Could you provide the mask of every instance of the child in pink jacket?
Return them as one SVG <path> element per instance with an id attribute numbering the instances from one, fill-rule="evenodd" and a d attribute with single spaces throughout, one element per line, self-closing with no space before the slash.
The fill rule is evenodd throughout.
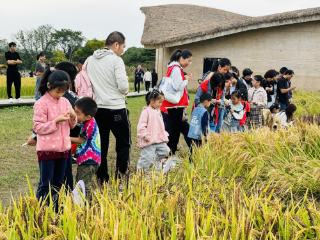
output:
<path id="1" fill-rule="evenodd" d="M 168 157 L 170 150 L 167 145 L 168 139 L 168 134 L 165 130 L 165 128 L 160 109 L 160 107 L 164 98 L 163 94 L 156 90 L 152 90 L 154 91 L 148 93 L 146 97 L 147 107 L 145 107 L 141 114 L 138 125 L 137 130 L 137 135 L 138 145 L 141 149 L 141 153 L 137 165 L 137 169 L 146 171 L 156 164 L 160 163 L 164 159 Z"/>
<path id="2" fill-rule="evenodd" d="M 33 129 L 37 136 L 36 152 L 37 151 L 40 173 L 40 179 L 37 191 L 37 198 L 40 200 L 44 200 L 49 193 L 50 188 L 53 198 L 63 185 L 67 161 L 71 147 L 70 133 L 70 129 L 74 128 L 77 122 L 76 115 L 71 105 L 67 99 L 62 97 L 69 87 L 69 76 L 66 72 L 59 70 L 51 72 L 48 71 L 43 78 L 39 90 L 42 96 L 35 104 L 34 108 L 33 125 Z"/>

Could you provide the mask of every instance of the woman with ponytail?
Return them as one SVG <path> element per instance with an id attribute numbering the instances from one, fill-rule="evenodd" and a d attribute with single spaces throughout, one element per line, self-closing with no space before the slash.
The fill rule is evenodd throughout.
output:
<path id="1" fill-rule="evenodd" d="M 192 60 L 192 53 L 188 50 L 176 50 L 171 56 L 167 71 L 166 77 L 171 78 L 173 84 L 173 88 L 177 89 L 183 87 L 183 93 L 181 98 L 179 102 L 175 104 L 168 101 L 164 100 L 162 104 L 161 109 L 163 116 L 165 122 L 166 130 L 169 134 L 169 140 L 168 145 L 171 151 L 171 154 L 175 154 L 181 133 L 186 136 L 189 130 L 189 126 L 185 120 L 184 122 L 184 114 L 185 108 L 187 108 L 189 104 L 189 100 L 187 88 L 188 82 L 193 79 L 191 74 L 185 76 L 184 69 L 186 68 L 191 64 Z M 187 145 L 189 142 L 187 139 Z"/>

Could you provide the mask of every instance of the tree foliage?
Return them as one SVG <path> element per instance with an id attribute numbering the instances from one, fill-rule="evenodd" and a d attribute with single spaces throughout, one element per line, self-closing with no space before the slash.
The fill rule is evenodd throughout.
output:
<path id="1" fill-rule="evenodd" d="M 72 61 L 74 52 L 81 47 L 83 42 L 85 39 L 81 31 L 76 31 L 69 29 L 63 29 L 59 30 L 56 30 L 53 34 L 53 38 L 54 38 L 58 48 L 62 50 L 69 61 Z"/>
<path id="2" fill-rule="evenodd" d="M 124 61 L 127 66 L 136 66 L 140 64 L 150 68 L 154 67 L 156 53 L 154 49 L 148 49 L 142 48 L 132 47 L 128 49 L 123 56 Z"/>
<path id="3" fill-rule="evenodd" d="M 83 47 L 79 48 L 74 54 L 74 59 L 75 61 L 79 61 L 81 59 L 85 59 L 91 55 L 92 55 L 95 50 L 103 48 L 105 44 L 104 41 L 95 39 L 91 39 L 93 40 L 88 40 Z"/>

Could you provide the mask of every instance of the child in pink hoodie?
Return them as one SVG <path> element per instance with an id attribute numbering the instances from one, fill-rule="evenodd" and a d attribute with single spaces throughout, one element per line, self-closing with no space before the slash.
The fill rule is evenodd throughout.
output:
<path id="1" fill-rule="evenodd" d="M 44 200 L 49 193 L 50 188 L 53 198 L 63 185 L 67 161 L 71 147 L 70 133 L 70 129 L 74 128 L 77 122 L 76 115 L 71 105 L 67 99 L 62 97 L 69 87 L 69 76 L 66 72 L 59 70 L 51 72 L 48 71 L 43 78 L 39 90 L 42 96 L 35 104 L 34 108 L 33 125 L 33 129 L 37 136 L 36 152 L 37 151 L 40 173 L 40 179 L 37 191 L 37 198 Z"/>
<path id="2" fill-rule="evenodd" d="M 141 114 L 138 125 L 137 130 L 137 135 L 138 145 L 141 149 L 141 153 L 137 165 L 137 169 L 147 171 L 154 165 L 158 163 L 162 160 L 168 157 L 170 150 L 167 145 L 168 139 L 168 134 L 165 130 L 165 128 L 160 109 L 160 107 L 164 98 L 163 94 L 157 90 L 154 90 L 146 95 L 146 101 L 148 106 L 144 108 Z"/>

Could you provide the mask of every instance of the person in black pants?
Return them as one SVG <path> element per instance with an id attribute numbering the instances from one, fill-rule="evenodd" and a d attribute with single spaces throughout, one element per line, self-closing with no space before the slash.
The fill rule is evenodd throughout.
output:
<path id="1" fill-rule="evenodd" d="M 21 59 L 19 55 L 16 51 L 16 43 L 12 42 L 10 43 L 9 44 L 9 51 L 5 53 L 5 55 L 6 61 L 8 65 L 7 72 L 7 93 L 8 99 L 12 99 L 13 97 L 12 98 L 11 92 L 12 84 L 14 84 L 15 89 L 16 99 L 20 99 L 21 83 L 21 76 L 18 69 L 18 65 L 22 63 Z"/>
<path id="2" fill-rule="evenodd" d="M 128 110 L 126 109 L 115 110 L 105 109 L 99 108 L 95 118 L 99 127 L 100 136 L 101 140 L 101 157 L 102 161 L 97 174 L 99 178 L 108 182 L 109 178 L 107 162 L 102 160 L 107 159 L 107 157 L 109 146 L 110 130 L 116 138 L 116 150 L 117 154 L 116 163 L 116 178 L 120 178 L 122 174 L 126 174 L 128 169 L 131 142 L 130 135 L 130 126 Z"/>
<path id="3" fill-rule="evenodd" d="M 158 74 L 157 74 L 155 69 L 153 69 L 152 72 L 152 88 L 153 88 L 157 85 L 158 79 Z"/>
<path id="4" fill-rule="evenodd" d="M 116 138 L 116 172 L 115 176 L 119 181 L 119 190 L 123 189 L 123 180 L 128 182 L 129 173 L 128 168 L 130 161 L 130 149 L 131 145 L 130 130 L 130 125 L 128 113 L 126 106 L 126 96 L 129 91 L 129 84 L 124 62 L 121 56 L 124 52 L 125 46 L 125 38 L 123 34 L 119 32 L 113 32 L 106 38 L 106 47 L 97 51 L 87 59 L 87 72 L 95 93 L 95 99 L 98 106 L 98 110 L 95 118 L 99 128 L 101 144 L 101 164 L 97 171 L 97 176 L 101 184 L 109 181 L 107 154 L 108 156 L 110 130 Z"/>
<path id="5" fill-rule="evenodd" d="M 138 92 L 139 94 L 140 90 L 140 85 L 143 80 L 144 72 L 141 66 L 142 65 L 138 65 L 137 69 L 135 71 L 135 83 L 134 81 L 135 92 Z"/>

